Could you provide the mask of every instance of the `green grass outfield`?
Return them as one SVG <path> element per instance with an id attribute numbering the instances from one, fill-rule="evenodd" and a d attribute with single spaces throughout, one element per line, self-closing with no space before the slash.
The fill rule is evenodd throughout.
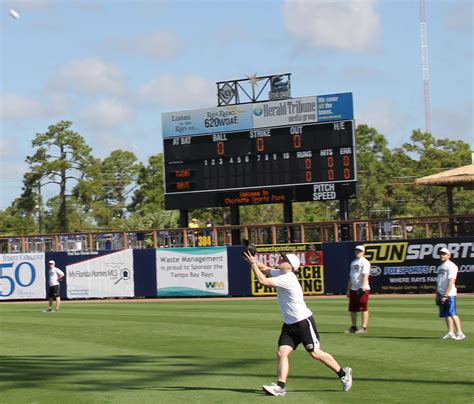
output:
<path id="1" fill-rule="evenodd" d="M 349 324 L 345 298 L 308 298 L 308 304 L 315 314 L 323 349 L 333 354 L 342 365 L 353 367 L 354 382 L 352 391 L 344 393 L 338 380 L 328 368 L 310 358 L 301 347 L 292 355 L 287 397 L 268 397 L 261 393 L 261 385 L 275 381 L 275 350 L 281 324 L 281 318 L 276 300 L 206 300 L 64 303 L 60 313 L 42 313 L 46 303 L 22 304 L 0 304 L 0 403 L 26 403 L 263 403 L 282 400 L 287 403 L 470 403 L 474 401 L 474 350 L 474 296 L 459 296 L 458 309 L 468 338 L 463 341 L 444 341 L 440 339 L 445 333 L 445 323 L 437 317 L 437 309 L 431 297 L 390 298 L 373 296 L 370 301 L 371 317 L 369 333 L 365 335 L 343 334 Z"/>

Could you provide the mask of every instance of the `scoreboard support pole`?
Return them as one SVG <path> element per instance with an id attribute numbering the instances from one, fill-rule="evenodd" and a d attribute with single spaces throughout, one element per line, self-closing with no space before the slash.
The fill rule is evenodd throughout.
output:
<path id="1" fill-rule="evenodd" d="M 340 216 L 340 220 L 345 221 L 349 220 L 349 200 L 347 199 L 341 199 L 339 200 L 340 204 L 340 208 L 339 210 Z M 341 228 L 340 226 L 341 232 L 340 237 L 341 241 L 347 241 L 351 240 L 350 233 L 350 228 L 349 224 L 341 224 Z"/>
<path id="2" fill-rule="evenodd" d="M 239 206 L 237 205 L 232 205 L 231 207 L 230 205 L 231 215 L 231 225 L 240 225 L 240 215 Z M 232 230 L 231 231 L 231 244 L 234 245 L 240 245 L 241 243 L 240 229 L 234 229 Z"/>
<path id="3" fill-rule="evenodd" d="M 293 223 L 293 217 L 292 202 L 290 201 L 285 201 L 283 204 L 283 216 L 284 223 Z M 291 226 L 289 227 L 288 242 L 291 243 L 295 242 L 294 237 L 293 227 Z"/>
<path id="4" fill-rule="evenodd" d="M 187 228 L 189 223 L 189 213 L 187 209 L 183 209 L 178 212 L 180 212 L 179 221 L 179 227 L 183 228 Z"/>

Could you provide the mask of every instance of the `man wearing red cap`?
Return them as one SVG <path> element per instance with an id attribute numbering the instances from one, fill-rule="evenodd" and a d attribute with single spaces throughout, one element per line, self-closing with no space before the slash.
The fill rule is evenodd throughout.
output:
<path id="1" fill-rule="evenodd" d="M 331 354 L 320 350 L 320 341 L 313 314 L 305 304 L 303 291 L 296 275 L 298 269 L 300 265 L 300 259 L 294 254 L 282 254 L 282 260 L 277 270 L 266 266 L 255 258 L 249 251 L 243 253 L 245 259 L 251 264 L 251 268 L 261 285 L 269 287 L 275 287 L 280 308 L 284 321 L 278 343 L 277 383 L 262 386 L 263 390 L 268 394 L 275 396 L 286 396 L 286 384 L 289 372 L 289 356 L 297 347 L 301 343 L 312 358 L 321 362 L 334 371 L 342 383 L 344 392 L 350 390 L 352 383 L 352 369 L 348 367 L 342 368 Z"/>

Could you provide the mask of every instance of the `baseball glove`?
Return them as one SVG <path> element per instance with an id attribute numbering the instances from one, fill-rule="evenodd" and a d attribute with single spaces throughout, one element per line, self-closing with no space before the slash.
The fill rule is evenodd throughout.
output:
<path id="1" fill-rule="evenodd" d="M 438 307 L 439 306 L 443 303 L 442 300 L 442 296 L 438 295 L 437 295 L 435 299 L 435 303 Z"/>
<path id="2" fill-rule="evenodd" d="M 257 252 L 256 250 L 256 246 L 248 240 L 244 239 L 243 242 L 243 246 L 245 247 L 244 251 L 247 252 L 248 252 L 253 256 L 255 256 Z"/>
<path id="3" fill-rule="evenodd" d="M 366 292 L 363 288 L 359 288 L 357 292 L 359 297 L 360 296 L 361 296 L 365 294 Z"/>

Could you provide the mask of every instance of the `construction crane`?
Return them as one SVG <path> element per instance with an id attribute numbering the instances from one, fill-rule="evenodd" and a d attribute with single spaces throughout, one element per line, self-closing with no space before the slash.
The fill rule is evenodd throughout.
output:
<path id="1" fill-rule="evenodd" d="M 425 0 L 419 0 L 420 10 L 420 19 L 421 41 L 422 70 L 423 81 L 424 95 L 425 128 L 425 132 L 431 133 L 431 121 L 430 102 L 429 79 L 429 64 L 428 53 L 427 32 L 427 28 L 425 6 Z"/>

